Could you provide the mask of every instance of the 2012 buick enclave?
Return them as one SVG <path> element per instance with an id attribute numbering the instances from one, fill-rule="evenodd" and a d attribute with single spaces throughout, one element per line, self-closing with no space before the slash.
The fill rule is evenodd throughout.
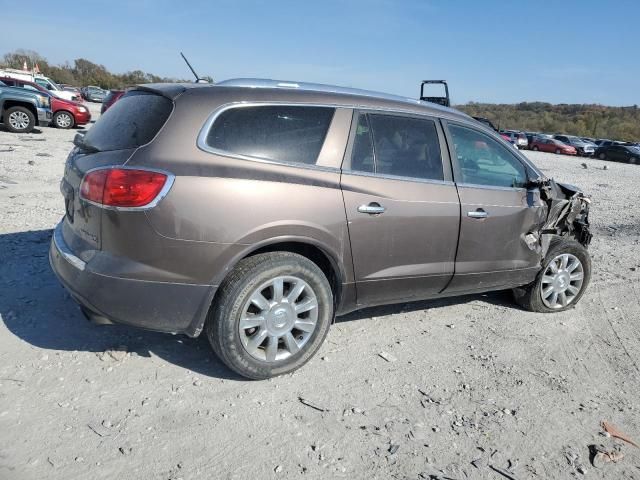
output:
<path id="1" fill-rule="evenodd" d="M 89 318 L 102 323 L 120 323 L 197 337 L 204 329 L 217 355 L 232 369 L 249 378 L 265 378 L 299 369 L 319 349 L 335 316 L 367 306 L 512 288 L 520 305 L 537 312 L 557 312 L 574 306 L 582 296 L 590 278 L 588 198 L 575 188 L 554 182 L 489 129 L 461 112 L 427 102 L 351 89 L 301 83 L 240 79 L 215 84 L 162 84 L 141 86 L 128 91 L 84 136 L 77 134 L 61 184 L 67 213 L 54 232 L 49 256 L 54 271 Z"/>

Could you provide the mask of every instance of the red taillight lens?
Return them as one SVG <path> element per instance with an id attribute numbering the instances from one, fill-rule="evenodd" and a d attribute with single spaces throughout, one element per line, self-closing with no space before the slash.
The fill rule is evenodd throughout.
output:
<path id="1" fill-rule="evenodd" d="M 80 190 L 80 195 L 83 199 L 107 206 L 118 207 L 144 207 L 153 202 L 165 186 L 169 176 L 163 173 L 145 170 L 112 168 L 96 170 L 84 175 Z"/>

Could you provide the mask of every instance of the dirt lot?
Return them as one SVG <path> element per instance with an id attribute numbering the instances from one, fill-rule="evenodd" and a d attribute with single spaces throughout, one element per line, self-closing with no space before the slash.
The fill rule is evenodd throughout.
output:
<path id="1" fill-rule="evenodd" d="M 47 254 L 51 230 L 64 213 L 58 184 L 74 132 L 46 128 L 40 133 L 19 136 L 0 129 L 0 461 L 0 479 L 236 479 L 259 478 L 473 479 L 640 478 L 640 449 L 601 434 L 600 421 L 607 420 L 640 443 L 640 213 L 639 206 L 640 166 L 601 162 L 539 153 L 526 153 L 551 177 L 581 186 L 593 195 L 593 280 L 585 297 L 574 310 L 546 316 L 522 311 L 514 306 L 507 292 L 365 310 L 338 320 L 318 355 L 299 372 L 268 381 L 252 382 L 236 377 L 213 356 L 205 338 L 194 339 L 146 332 L 124 327 L 98 327 L 87 322 L 50 271 Z M 591 443 L 621 449 L 624 459 L 594 469 L 588 458 Z"/>

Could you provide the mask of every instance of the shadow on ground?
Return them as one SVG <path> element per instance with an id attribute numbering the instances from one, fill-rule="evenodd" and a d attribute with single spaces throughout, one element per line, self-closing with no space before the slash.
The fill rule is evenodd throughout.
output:
<path id="1" fill-rule="evenodd" d="M 147 357 L 154 355 L 174 364 L 206 376 L 237 380 L 242 379 L 231 371 L 214 356 L 204 335 L 195 339 L 185 336 L 151 332 L 124 326 L 97 326 L 86 320 L 76 303 L 59 283 L 49 266 L 48 253 L 52 230 L 39 230 L 0 235 L 0 314 L 7 329 L 20 339 L 36 347 L 50 350 L 100 352 L 122 345 L 127 346 L 128 351 Z M 389 315 L 394 313 L 438 308 L 478 300 L 503 306 L 514 306 L 505 292 L 416 302 L 364 309 L 339 318 L 337 322 L 343 322 Z"/>

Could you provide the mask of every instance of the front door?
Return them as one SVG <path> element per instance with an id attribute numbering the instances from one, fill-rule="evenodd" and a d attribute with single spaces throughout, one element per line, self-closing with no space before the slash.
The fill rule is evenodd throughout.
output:
<path id="1" fill-rule="evenodd" d="M 460 234 L 455 267 L 455 275 L 446 292 L 468 292 L 511 287 L 528 283 L 534 279 L 540 264 L 540 256 L 533 244 L 546 212 L 538 189 L 527 189 L 528 177 L 528 167 L 510 149 L 488 135 L 471 127 L 447 122 L 453 158 L 454 172 L 461 204 Z"/>
<path id="2" fill-rule="evenodd" d="M 410 116 L 397 113 L 355 112 L 351 135 L 343 167 L 341 181 L 354 263 L 358 305 L 371 305 L 426 298 L 440 292 L 452 278 L 459 223 L 459 203 L 450 168 L 441 126 L 435 119 L 422 116 Z"/>

